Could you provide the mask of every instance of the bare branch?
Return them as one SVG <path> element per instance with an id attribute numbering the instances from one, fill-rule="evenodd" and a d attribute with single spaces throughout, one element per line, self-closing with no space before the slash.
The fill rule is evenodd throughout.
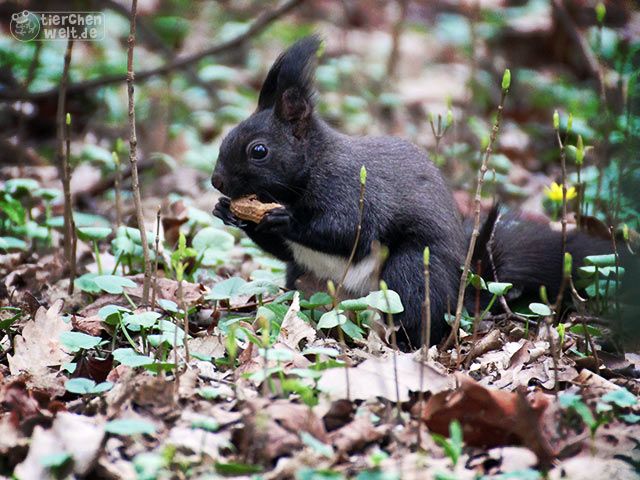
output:
<path id="1" fill-rule="evenodd" d="M 178 58 L 161 66 L 138 73 L 136 77 L 139 82 L 155 76 L 168 74 L 197 62 L 209 56 L 217 55 L 240 47 L 243 43 L 261 33 L 272 23 L 305 1 L 306 0 L 289 0 L 271 11 L 264 13 L 255 20 L 245 32 L 231 39 L 212 46 L 197 53 Z M 127 75 L 114 74 L 69 85 L 67 90 L 69 94 L 102 87 L 127 81 Z M 57 89 L 53 89 L 39 92 L 27 93 L 21 91 L 7 92 L 0 92 L 0 99 L 14 99 L 35 100 L 48 97 L 57 94 Z"/>

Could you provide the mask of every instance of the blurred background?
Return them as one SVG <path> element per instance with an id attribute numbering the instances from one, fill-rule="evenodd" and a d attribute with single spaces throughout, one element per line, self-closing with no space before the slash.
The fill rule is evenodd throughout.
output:
<path id="1" fill-rule="evenodd" d="M 316 31 L 328 41 L 325 56 L 318 70 L 319 110 L 330 123 L 351 134 L 391 134 L 406 137 L 431 152 L 434 160 L 446 170 L 463 208 L 499 97 L 499 80 L 506 66 L 514 73 L 496 156 L 491 160 L 496 173 L 492 188 L 505 200 L 521 204 L 528 211 L 554 215 L 553 205 L 545 205 L 545 187 L 558 178 L 559 160 L 551 113 L 558 108 L 564 128 L 568 113 L 573 113 L 573 133 L 567 141 L 575 146 L 577 133 L 591 149 L 586 155 L 582 172 L 586 187 L 586 201 L 603 220 L 618 225 L 620 218 L 637 226 L 637 204 L 618 193 L 637 172 L 630 140 L 638 128 L 636 85 L 640 40 L 640 12 L 635 1 L 605 1 L 606 13 L 599 24 L 593 0 L 377 1 L 373 0 L 221 1 L 140 0 L 138 8 L 138 36 L 135 56 L 137 125 L 145 196 L 210 192 L 207 182 L 223 134 L 255 109 L 258 89 L 273 59 L 294 40 Z M 100 1 L 5 1 L 0 6 L 0 128 L 2 165 L 29 168 L 52 165 L 58 87 L 66 41 L 16 41 L 9 32 L 11 14 L 24 10 L 95 11 L 104 12 L 105 31 L 104 40 L 76 43 L 71 64 L 67 111 L 73 116 L 72 162 L 81 170 L 75 173 L 77 187 L 88 192 L 115 171 L 112 156 L 118 138 L 127 139 L 126 65 L 129 1 L 106 0 Z M 428 118 L 447 124 L 447 110 L 454 121 L 435 151 L 436 141 Z M 37 169 L 32 175 L 46 176 L 47 169 Z M 247 33 L 255 21 L 258 28 Z"/>
<path id="2" fill-rule="evenodd" d="M 638 224 L 638 133 L 640 129 L 638 81 L 640 58 L 640 10 L 634 1 L 554 0 L 383 1 L 367 0 L 198 1 L 170 0 L 140 0 L 138 7 L 135 59 L 137 130 L 143 199 L 149 230 L 153 230 L 156 210 L 161 205 L 165 240 L 175 245 L 178 230 L 203 225 L 220 226 L 210 213 L 217 197 L 208 180 L 225 133 L 254 110 L 262 80 L 276 56 L 298 38 L 317 31 L 327 42 L 317 73 L 318 110 L 332 125 L 352 135 L 387 134 L 405 137 L 430 152 L 432 159 L 447 173 L 461 211 L 468 214 L 481 151 L 486 145 L 500 95 L 500 79 L 505 68 L 511 68 L 512 80 L 501 129 L 485 187 L 486 206 L 496 199 L 521 208 L 532 218 L 558 220 L 562 196 L 554 182 L 560 181 L 559 149 L 553 123 L 553 110 L 559 111 L 560 133 L 567 146 L 570 224 L 580 209 L 583 228 L 610 239 L 609 225 L 632 250 Z M 103 12 L 104 39 L 74 42 L 66 109 L 71 115 L 72 195 L 78 212 L 114 221 L 114 182 L 121 171 L 124 223 L 135 224 L 129 189 L 126 65 L 130 2 L 116 0 L 74 1 L 4 1 L 0 8 L 0 180 L 28 178 L 44 189 L 61 187 L 56 162 L 56 112 L 66 41 L 19 41 L 11 35 L 10 19 L 13 13 L 29 10 Z M 62 214 L 62 198 L 56 195 L 50 203 L 52 215 Z M 566 132 L 569 114 L 573 115 L 571 132 Z"/>

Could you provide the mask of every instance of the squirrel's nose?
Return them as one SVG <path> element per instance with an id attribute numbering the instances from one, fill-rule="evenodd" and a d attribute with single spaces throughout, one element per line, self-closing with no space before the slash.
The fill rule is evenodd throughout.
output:
<path id="1" fill-rule="evenodd" d="M 223 183 L 222 176 L 214 173 L 211 178 L 211 182 L 214 188 L 216 188 L 218 191 L 222 191 L 223 185 Z"/>

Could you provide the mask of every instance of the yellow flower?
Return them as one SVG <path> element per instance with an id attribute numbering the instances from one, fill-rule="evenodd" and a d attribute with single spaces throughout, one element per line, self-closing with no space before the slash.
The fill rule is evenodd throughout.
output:
<path id="1" fill-rule="evenodd" d="M 555 182 L 552 182 L 550 187 L 545 187 L 545 192 L 547 196 L 552 202 L 561 203 L 563 196 L 562 190 L 562 186 Z M 574 186 L 567 188 L 566 197 L 567 201 L 577 197 L 577 192 Z"/>

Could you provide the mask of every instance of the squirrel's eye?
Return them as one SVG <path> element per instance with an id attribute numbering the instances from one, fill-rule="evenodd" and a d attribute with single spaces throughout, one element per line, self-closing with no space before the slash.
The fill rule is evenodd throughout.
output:
<path id="1" fill-rule="evenodd" d="M 259 160 L 263 159 L 267 156 L 268 152 L 268 151 L 267 147 L 263 144 L 259 143 L 254 145 L 250 148 L 250 157 L 253 159 Z"/>

